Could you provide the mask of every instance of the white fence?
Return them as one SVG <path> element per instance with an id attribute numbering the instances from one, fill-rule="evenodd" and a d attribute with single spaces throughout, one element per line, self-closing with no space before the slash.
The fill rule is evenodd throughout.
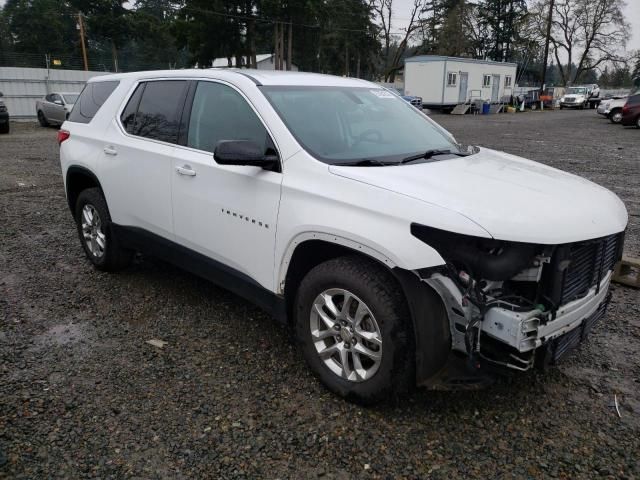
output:
<path id="1" fill-rule="evenodd" d="M 35 68 L 0 67 L 0 91 L 5 95 L 2 99 L 6 105 L 12 119 L 28 119 L 36 117 L 35 104 L 36 100 L 52 92 L 80 92 L 88 79 L 94 76 L 107 74 L 105 72 L 87 71 Z"/>

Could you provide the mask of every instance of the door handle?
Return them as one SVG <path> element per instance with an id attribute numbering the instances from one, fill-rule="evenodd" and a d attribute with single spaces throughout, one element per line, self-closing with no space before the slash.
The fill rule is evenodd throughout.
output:
<path id="1" fill-rule="evenodd" d="M 113 156 L 117 155 L 117 150 L 112 146 L 105 146 L 103 150 L 105 154 L 109 155 L 113 155 Z"/>
<path id="2" fill-rule="evenodd" d="M 188 176 L 196 176 L 196 171 L 194 171 L 189 165 L 186 165 L 182 166 L 178 166 L 175 168 L 177 173 L 181 175 Z"/>

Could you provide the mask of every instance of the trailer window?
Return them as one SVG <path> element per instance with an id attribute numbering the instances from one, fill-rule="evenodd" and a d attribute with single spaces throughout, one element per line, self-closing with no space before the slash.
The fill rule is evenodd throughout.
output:
<path id="1" fill-rule="evenodd" d="M 483 87 L 489 87 L 491 84 L 491 75 L 484 75 L 483 78 Z"/>
<path id="2" fill-rule="evenodd" d="M 457 84 L 457 73 L 453 72 L 448 72 L 447 81 L 447 86 L 450 87 L 455 87 Z"/>
<path id="3" fill-rule="evenodd" d="M 512 83 L 512 77 L 510 76 L 505 76 L 505 87 L 511 87 Z"/>

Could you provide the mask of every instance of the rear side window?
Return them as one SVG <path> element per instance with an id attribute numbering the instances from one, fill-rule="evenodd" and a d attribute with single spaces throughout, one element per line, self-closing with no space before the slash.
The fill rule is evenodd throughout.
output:
<path id="1" fill-rule="evenodd" d="M 142 83 L 136 88 L 121 116 L 122 123 L 126 131 L 133 135 L 173 143 L 177 143 L 180 121 L 187 82 L 183 80 L 162 80 Z"/>
<path id="2" fill-rule="evenodd" d="M 219 140 L 249 140 L 267 148 L 270 140 L 265 127 L 244 98 L 232 88 L 222 84 L 211 82 L 199 82 L 194 97 L 190 116 L 187 145 L 196 149 L 213 152 Z"/>
<path id="3" fill-rule="evenodd" d="M 119 81 L 107 81 L 103 82 L 88 83 L 81 93 L 70 114 L 68 121 L 80 123 L 89 123 L 98 111 L 118 85 Z"/>
<path id="4" fill-rule="evenodd" d="M 637 105 L 640 104 L 640 95 L 633 95 L 629 97 L 627 102 L 629 106 L 633 105 Z"/>

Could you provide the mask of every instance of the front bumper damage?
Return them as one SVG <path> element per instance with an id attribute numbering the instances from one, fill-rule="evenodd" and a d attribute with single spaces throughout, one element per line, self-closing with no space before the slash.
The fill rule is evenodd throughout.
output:
<path id="1" fill-rule="evenodd" d="M 511 308 L 509 304 L 493 306 L 482 315 L 478 308 L 467 300 L 452 280 L 448 277 L 438 273 L 422 280 L 437 292 L 443 300 L 450 320 L 452 344 L 452 350 L 469 358 L 471 368 L 479 369 L 484 365 L 522 371 L 526 371 L 537 365 L 543 367 L 554 363 L 580 343 L 586 337 L 594 323 L 604 315 L 609 296 L 608 291 L 612 275 L 609 271 L 598 285 L 591 288 L 585 296 L 561 306 L 556 312 L 545 312 L 536 308 L 524 311 Z"/>

